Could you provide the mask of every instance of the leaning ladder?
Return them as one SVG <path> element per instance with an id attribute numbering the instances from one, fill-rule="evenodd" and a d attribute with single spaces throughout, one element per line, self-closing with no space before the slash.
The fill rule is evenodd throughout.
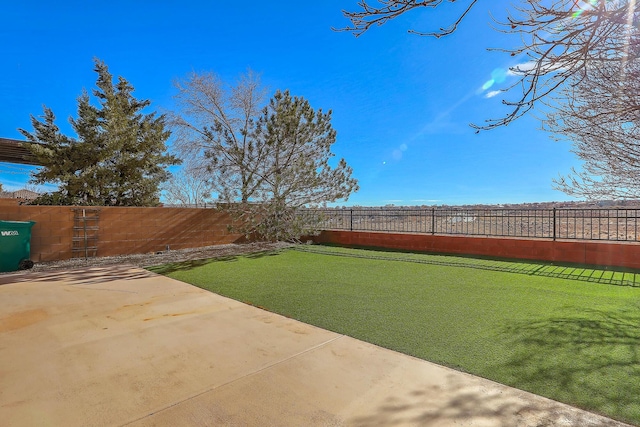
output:
<path id="1" fill-rule="evenodd" d="M 90 257 L 96 257 L 98 248 L 99 215 L 100 209 L 73 208 L 74 216 L 73 239 L 72 253 L 74 258 L 79 258 L 83 257 L 86 259 Z"/>

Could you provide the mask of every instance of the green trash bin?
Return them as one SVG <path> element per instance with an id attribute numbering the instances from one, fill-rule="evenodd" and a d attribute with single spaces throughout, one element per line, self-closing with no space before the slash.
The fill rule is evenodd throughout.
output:
<path id="1" fill-rule="evenodd" d="M 30 251 L 31 229 L 35 222 L 31 221 L 21 222 L 23 221 L 0 221 L 0 272 L 7 272 L 31 268 L 33 263 L 30 259 Z"/>

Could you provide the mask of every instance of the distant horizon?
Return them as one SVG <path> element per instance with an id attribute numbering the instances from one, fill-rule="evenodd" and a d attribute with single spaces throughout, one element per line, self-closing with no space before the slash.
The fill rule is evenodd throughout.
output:
<path id="1" fill-rule="evenodd" d="M 505 206 L 543 204 L 589 204 L 612 203 L 627 203 L 640 202 L 640 199 L 608 199 L 596 200 L 575 199 L 571 200 L 552 200 L 516 202 L 501 202 L 487 203 L 483 202 L 473 203 L 462 203 L 458 204 L 442 203 L 439 201 L 431 201 L 419 203 L 419 201 L 409 201 L 410 203 L 399 204 L 403 202 L 398 200 L 382 204 L 351 203 L 347 202 L 327 203 L 327 208 L 386 208 L 384 207 L 395 208 L 446 207 L 487 206 Z M 42 190 L 43 186 L 28 184 L 24 186 L 12 186 L 3 184 L 3 193 L 12 193 L 23 190 L 34 191 L 43 194 Z M 179 206 L 182 204 L 176 203 L 169 203 L 161 197 L 160 203 L 164 205 L 175 206 Z M 218 203 L 218 201 L 215 200 L 204 203 L 205 205 Z"/>
<path id="2" fill-rule="evenodd" d="M 584 202 L 585 200 L 572 198 L 572 199 L 540 200 L 518 201 L 510 201 L 472 202 L 474 201 L 455 203 L 442 200 L 407 200 L 397 199 L 376 201 L 353 201 L 328 203 L 333 206 L 353 206 L 376 207 L 389 205 L 400 206 L 439 206 L 443 205 L 454 206 L 477 205 L 483 204 L 488 205 L 520 204 L 543 203 Z M 47 192 L 54 191 L 57 187 L 52 184 L 40 185 L 32 184 L 28 183 L 29 175 L 17 171 L 33 170 L 37 167 L 18 164 L 4 164 L 5 168 L 16 170 L 15 175 L 21 177 L 22 179 L 13 180 L 5 178 L 0 182 L 3 186 L 4 191 L 11 192 L 20 191 L 18 190 L 36 188 L 38 192 Z M 166 204 L 166 199 L 161 198 L 161 202 Z"/>

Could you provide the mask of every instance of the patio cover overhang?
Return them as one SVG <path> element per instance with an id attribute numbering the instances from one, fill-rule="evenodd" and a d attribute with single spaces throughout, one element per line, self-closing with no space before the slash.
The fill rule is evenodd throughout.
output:
<path id="1" fill-rule="evenodd" d="M 0 162 L 13 163 L 31 165 L 40 166 L 40 165 L 28 149 L 27 145 L 33 143 L 12 139 L 0 138 Z"/>

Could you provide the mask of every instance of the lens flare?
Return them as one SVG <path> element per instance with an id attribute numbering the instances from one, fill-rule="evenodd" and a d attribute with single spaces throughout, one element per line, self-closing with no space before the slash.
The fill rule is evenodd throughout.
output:
<path id="1" fill-rule="evenodd" d="M 495 68 L 491 73 L 491 78 L 482 85 L 481 89 L 478 93 L 486 91 L 492 87 L 496 84 L 503 83 L 506 79 L 508 75 L 508 70 L 501 68 Z"/>
<path id="2" fill-rule="evenodd" d="M 598 1 L 599 0 L 587 0 L 589 1 L 585 1 L 583 6 L 580 6 L 578 10 L 577 10 L 572 14 L 572 18 L 577 18 L 583 13 L 587 10 L 590 10 L 595 7 Z M 576 4 L 577 6 L 577 1 Z"/>
<path id="3" fill-rule="evenodd" d="M 493 86 L 495 82 L 493 79 L 491 79 L 489 80 L 483 84 L 482 88 L 483 92 L 485 90 L 487 90 Z"/>
<path id="4" fill-rule="evenodd" d="M 496 68 L 491 72 L 491 76 L 492 80 L 496 83 L 503 83 L 507 76 L 507 71 L 501 68 Z"/>

